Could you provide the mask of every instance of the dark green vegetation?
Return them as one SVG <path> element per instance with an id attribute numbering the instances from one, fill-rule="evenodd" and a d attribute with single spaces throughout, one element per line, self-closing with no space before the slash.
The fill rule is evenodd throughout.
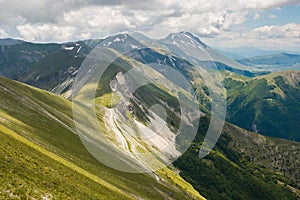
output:
<path id="1" fill-rule="evenodd" d="M 200 148 L 209 123 L 208 118 L 202 118 L 199 133 L 188 150 L 173 164 L 181 170 L 180 174 L 198 190 L 205 198 L 214 200 L 223 199 L 297 199 L 296 193 L 294 195 L 287 185 L 292 185 L 299 188 L 299 176 L 298 179 L 298 185 L 278 173 L 271 173 L 270 163 L 272 158 L 265 157 L 264 162 L 254 161 L 259 159 L 261 154 L 254 152 L 258 150 L 265 151 L 261 148 L 269 142 L 252 142 L 260 139 L 269 140 L 268 138 L 247 132 L 246 131 L 228 124 L 225 125 L 224 131 L 214 150 L 206 157 L 200 160 L 198 156 L 198 152 Z M 299 170 L 299 157 L 300 148 L 299 143 L 294 143 L 294 150 L 292 146 L 286 145 L 286 151 L 289 152 L 297 151 L 296 155 L 291 155 L 286 159 L 291 159 L 291 162 L 298 161 L 295 168 L 290 170 Z M 276 148 L 286 142 L 277 140 L 272 144 Z M 247 143 L 253 144 L 253 150 L 251 145 Z M 249 153 L 249 156 L 244 155 Z"/>
<path id="2" fill-rule="evenodd" d="M 182 187 L 189 188 L 188 184 L 183 182 L 181 186 L 175 184 L 172 179 L 157 181 L 152 174 L 131 174 L 119 172 L 111 169 L 101 164 L 89 154 L 82 144 L 80 139 L 75 133 L 72 119 L 71 102 L 52 94 L 0 77 L 0 136 L 2 143 L 0 149 L 1 165 L 0 176 L 0 198 L 5 198 L 10 197 L 14 199 L 22 198 L 25 199 L 30 197 L 41 198 L 44 196 L 52 197 L 55 199 L 125 199 L 132 198 L 155 199 L 159 198 L 164 199 L 190 199 L 191 195 L 186 192 Z M 181 179 L 175 174 L 171 174 L 165 171 L 165 176 Z M 198 194 L 193 191 L 193 195 Z"/>
<path id="3" fill-rule="evenodd" d="M 299 135 L 300 126 L 299 122 L 300 118 L 300 73 L 296 71 L 290 71 L 288 72 L 284 72 L 272 74 L 258 78 L 252 79 L 238 79 L 229 77 L 225 79 L 224 84 L 228 91 L 228 120 L 233 123 L 248 130 L 251 130 L 268 136 L 284 138 L 286 139 L 300 141 L 300 133 Z"/>

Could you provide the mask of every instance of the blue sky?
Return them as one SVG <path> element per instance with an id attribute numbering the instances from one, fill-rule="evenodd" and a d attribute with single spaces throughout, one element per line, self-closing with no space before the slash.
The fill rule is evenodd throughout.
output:
<path id="1" fill-rule="evenodd" d="M 212 39 L 207 39 L 203 38 L 204 41 L 213 45 L 214 46 L 222 48 L 223 47 L 227 48 L 234 47 L 247 46 L 251 46 L 267 50 L 280 50 L 287 51 L 300 52 L 300 4 L 295 4 L 291 5 L 285 5 L 278 7 L 274 7 L 267 9 L 261 9 L 253 10 L 245 17 L 245 21 L 232 27 L 228 33 L 234 36 L 231 38 L 220 36 L 215 37 Z M 264 32 L 268 33 L 264 37 Z M 256 39 L 249 39 L 254 37 Z M 233 40 L 239 38 L 235 41 Z"/>
<path id="2" fill-rule="evenodd" d="M 237 0 L 233 1 L 223 0 L 188 0 L 184 1 L 180 0 L 149 0 L 145 1 L 135 0 L 41 0 L 28 0 L 20 2 L 19 0 L 0 0 L 0 7 L 3 8 L 0 13 L 0 38 L 12 37 L 34 42 L 59 42 L 79 40 L 91 38 L 100 38 L 126 30 L 132 30 L 147 27 L 162 28 L 161 33 L 165 32 L 166 28 L 173 32 L 188 31 L 200 37 L 203 41 L 212 46 L 225 47 L 252 46 L 265 49 L 288 50 L 299 50 L 300 42 L 300 4 L 299 0 Z"/>
<path id="3" fill-rule="evenodd" d="M 262 26 L 281 25 L 287 24 L 292 22 L 300 24 L 300 6 L 294 5 L 292 6 L 286 6 L 275 8 L 274 8 L 260 12 L 258 11 L 259 15 L 260 15 L 259 19 L 255 19 L 253 18 L 253 14 L 248 16 L 244 24 L 244 25 L 250 29 L 257 28 Z"/>

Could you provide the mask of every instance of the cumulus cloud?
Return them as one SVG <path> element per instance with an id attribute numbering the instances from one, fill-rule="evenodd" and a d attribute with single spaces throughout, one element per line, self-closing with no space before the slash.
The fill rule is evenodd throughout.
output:
<path id="1" fill-rule="evenodd" d="M 278 26 L 264 26 L 256 28 L 250 31 L 240 32 L 226 32 L 223 34 L 212 39 L 204 39 L 204 41 L 209 43 L 214 46 L 225 47 L 237 47 L 242 45 L 249 46 L 255 46 L 263 49 L 284 50 L 299 51 L 300 39 L 300 24 L 294 23 L 289 23 L 289 24 Z"/>
<path id="2" fill-rule="evenodd" d="M 176 31 L 190 31 L 202 37 L 212 38 L 227 37 L 227 34 L 235 35 L 237 27 L 244 23 L 249 15 L 256 19 L 260 18 L 260 12 L 267 9 L 275 9 L 287 4 L 297 4 L 299 0 L 270 0 L 266 1 L 254 0 L 237 0 L 232 3 L 231 1 L 217 0 L 189 0 L 185 1 L 179 0 L 149 0 L 145 1 L 135 0 L 28 0 L 22 3 L 18 0 L 0 0 L 0 7 L 5 8 L 0 13 L 0 28 L 3 32 L 0 37 L 6 34 L 19 37 L 32 41 L 64 41 L 81 39 L 103 37 L 123 30 L 130 29 L 148 27 L 156 27 L 167 28 Z M 251 33 L 253 37 L 263 37 L 264 34 L 262 30 L 256 30 Z"/>
<path id="3" fill-rule="evenodd" d="M 256 28 L 247 35 L 252 38 L 300 38 L 300 24 L 292 23 L 290 23 L 285 25 L 279 26 L 265 26 L 257 28 Z"/>
<path id="4" fill-rule="evenodd" d="M 127 16 L 125 15 L 115 7 L 105 7 L 102 6 L 98 7 L 87 7 L 80 9 L 68 12 L 63 14 L 62 18 L 58 20 L 60 24 L 64 24 L 75 25 L 79 28 L 76 30 L 80 33 L 84 32 L 97 33 L 97 32 L 110 34 L 116 32 L 136 27 L 131 20 L 136 16 Z M 137 22 L 144 19 L 137 19 L 136 17 L 135 23 L 139 23 Z"/>
<path id="5" fill-rule="evenodd" d="M 17 29 L 22 37 L 27 40 L 30 41 L 66 41 L 71 39 L 76 29 L 74 27 L 68 26 L 58 26 L 50 24 L 40 24 L 42 25 L 36 24 L 33 25 L 29 24 L 24 24 L 26 25 L 21 25 L 17 26 Z"/>

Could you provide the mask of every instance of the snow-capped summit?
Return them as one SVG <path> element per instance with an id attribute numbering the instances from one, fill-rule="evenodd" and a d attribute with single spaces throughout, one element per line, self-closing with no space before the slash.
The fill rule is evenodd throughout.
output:
<path id="1" fill-rule="evenodd" d="M 120 34 L 112 36 L 106 38 L 98 44 L 101 46 L 111 48 L 123 53 L 128 52 L 135 50 L 139 50 L 140 49 L 145 48 L 145 46 L 139 42 L 129 35 L 127 34 Z"/>
<path id="2" fill-rule="evenodd" d="M 183 32 L 176 33 L 172 33 L 168 35 L 165 39 L 162 40 L 165 42 L 170 42 L 175 45 L 182 45 L 186 46 L 190 45 L 194 47 L 198 47 L 205 48 L 207 47 L 207 45 L 201 41 L 198 37 L 188 32 L 181 31 Z"/>

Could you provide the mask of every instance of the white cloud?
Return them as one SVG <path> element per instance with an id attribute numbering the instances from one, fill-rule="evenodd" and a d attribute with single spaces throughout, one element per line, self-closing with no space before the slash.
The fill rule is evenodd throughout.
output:
<path id="1" fill-rule="evenodd" d="M 268 18 L 273 19 L 274 19 L 278 16 L 272 14 L 268 16 Z"/>
<path id="2" fill-rule="evenodd" d="M 8 35 L 4 30 L 0 29 L 0 38 L 4 38 L 9 36 Z"/>
<path id="3" fill-rule="evenodd" d="M 209 43 L 214 46 L 225 47 L 251 46 L 259 47 L 259 48 L 263 49 L 284 50 L 299 51 L 300 39 L 300 24 L 290 23 L 285 25 L 279 26 L 263 26 L 247 32 L 226 32 L 220 36 L 218 36 L 212 39 L 204 39 L 204 41 Z"/>
<path id="4" fill-rule="evenodd" d="M 249 16 L 259 20 L 262 11 L 269 9 L 276 9 L 288 4 L 297 4 L 299 0 L 270 0 L 266 1 L 254 0 L 250 0 L 246 1 L 242 0 L 231 1 L 217 0 L 189 0 L 185 1 L 179 0 L 150 0 L 146 1 L 134 0 L 54 0 L 28 0 L 22 3 L 18 0 L 0 0 L 0 7 L 3 8 L 0 13 L 0 27 L 4 32 L 11 36 L 20 37 L 32 41 L 64 41 L 91 38 L 98 38 L 128 29 L 148 27 L 156 27 L 167 28 L 176 31 L 190 31 L 202 37 L 227 38 L 227 35 L 235 35 L 239 37 L 242 35 L 235 31 L 243 29 L 243 24 Z M 261 30 L 257 30 L 252 33 L 248 33 L 250 38 L 268 36 Z M 272 34 L 278 35 L 278 33 L 272 31 Z"/>
<path id="5" fill-rule="evenodd" d="M 94 7 L 86 7 L 81 9 L 68 12 L 63 15 L 59 20 L 60 24 L 74 25 L 75 24 L 78 29 L 76 30 L 80 33 L 83 31 L 94 33 L 96 32 L 109 34 L 127 29 L 136 27 L 132 23 L 131 17 L 125 16 L 115 7 L 108 7 L 96 6 L 98 7 L 92 6 Z"/>
<path id="6" fill-rule="evenodd" d="M 248 34 L 252 38 L 300 38 L 300 24 L 293 23 L 289 23 L 281 26 L 265 26 L 257 28 L 256 28 Z"/>
<path id="7" fill-rule="evenodd" d="M 66 26 L 62 27 L 51 24 L 40 24 L 42 25 L 37 24 L 31 25 L 32 24 L 28 24 L 24 25 L 20 25 L 16 27 L 20 34 L 23 38 L 29 41 L 59 41 L 57 42 L 71 40 L 74 34 L 76 29 L 75 28 L 70 26 Z"/>

